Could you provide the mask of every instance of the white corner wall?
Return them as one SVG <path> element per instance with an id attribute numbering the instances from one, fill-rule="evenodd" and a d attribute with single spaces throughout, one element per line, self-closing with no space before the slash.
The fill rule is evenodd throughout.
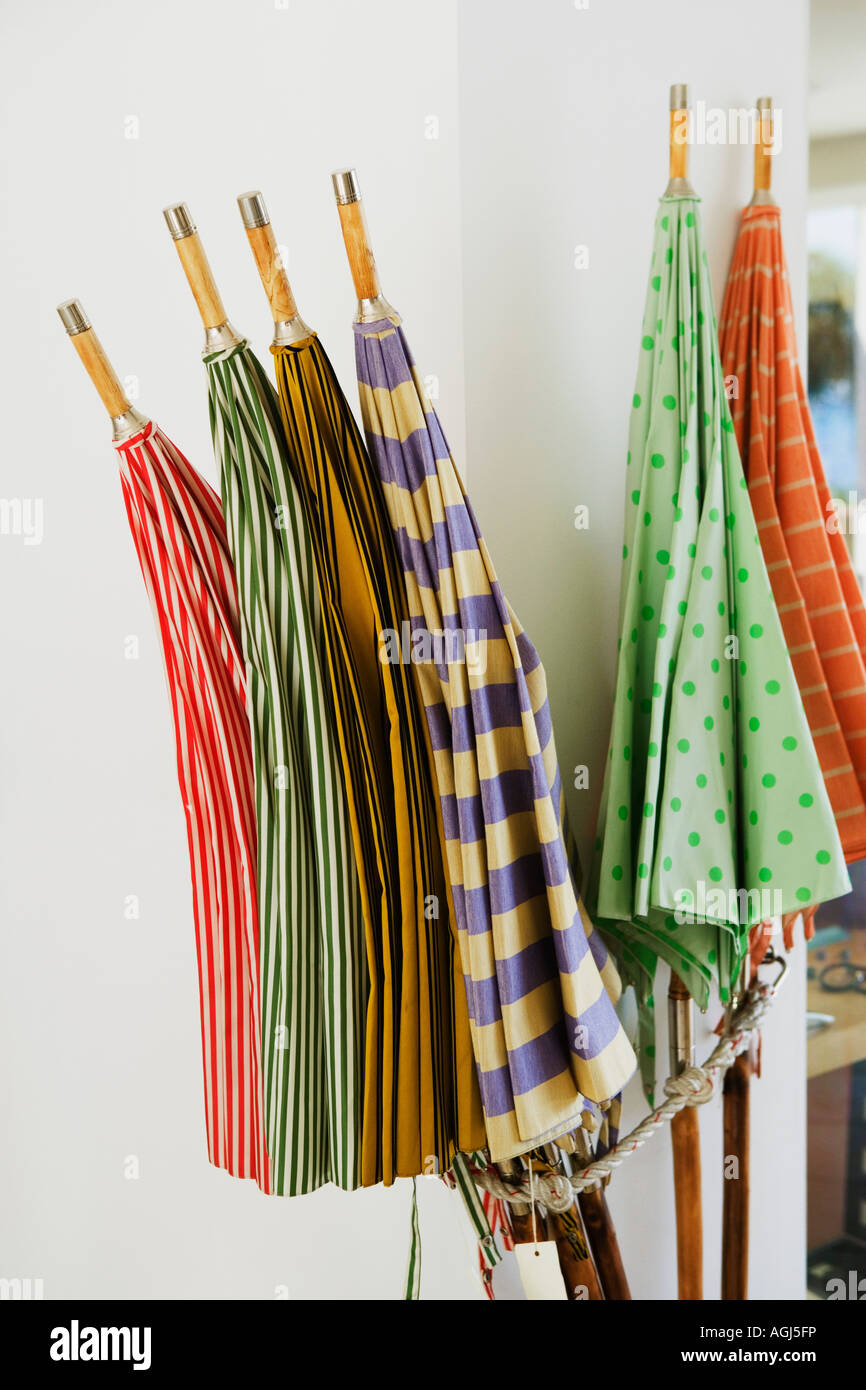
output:
<path id="1" fill-rule="evenodd" d="M 594 790 L 571 807 L 585 849 L 594 818 L 613 676 L 623 453 L 655 199 L 665 186 L 666 85 L 685 78 L 712 105 L 746 104 L 768 89 L 785 108 L 785 150 L 775 173 L 798 308 L 803 311 L 806 0 L 691 5 L 595 0 L 583 11 L 564 0 L 204 0 L 63 4 L 7 7 L 1 21 L 7 75 L 0 96 L 7 212 L 0 282 L 6 314 L 0 361 L 6 397 L 1 495 L 42 500 L 45 533 L 40 546 L 0 534 L 5 654 L 0 726 L 0 922 L 0 1112 L 0 1276 L 42 1278 L 46 1297 L 400 1298 L 407 1246 L 410 1187 L 269 1201 L 207 1166 L 204 1141 L 193 932 L 185 839 L 160 655 L 126 523 L 105 416 L 54 314 L 58 300 L 79 294 L 121 375 L 137 377 L 139 407 L 152 412 L 213 482 L 197 316 L 161 218 L 162 205 L 188 199 L 232 319 L 267 358 L 269 318 L 233 201 L 240 190 L 263 188 L 303 314 L 318 329 L 353 400 L 352 294 L 327 175 L 338 164 L 358 165 L 386 294 L 402 310 L 422 373 L 438 376 L 441 417 L 470 488 L 507 591 L 546 658 L 563 766 L 590 764 Z M 753 1294 L 802 1295 L 804 1083 L 801 981 L 793 981 L 765 1035 L 765 1078 L 754 1092 L 754 1148 L 786 1156 L 754 1165 Z M 610 1195 L 636 1297 L 673 1295 L 672 1189 L 665 1139 L 614 1182 Z M 481 1299 L 471 1238 L 455 1198 L 434 1181 L 419 1182 L 425 1298 Z M 704 197 L 714 283 L 720 288 L 751 169 L 743 150 L 697 150 L 693 177 Z M 708 1298 L 717 1288 L 720 1136 L 717 1104 L 704 1115 Z M 578 501 L 591 506 L 592 530 L 578 536 L 571 517 Z M 590 270 L 572 270 L 574 244 L 590 247 Z M 520 1296 L 509 1268 L 496 1278 L 503 1296 Z M 127 636 L 140 638 L 140 660 L 123 660 Z M 123 917 L 127 894 L 141 901 L 138 921 Z M 141 1161 L 140 1180 L 123 1178 L 128 1155 Z"/>
<path id="2" fill-rule="evenodd" d="M 504 587 L 546 663 L 562 773 L 582 763 L 590 768 L 590 790 L 570 793 L 569 804 L 584 861 L 588 864 L 607 744 L 614 676 L 627 434 L 656 203 L 667 183 L 668 85 L 683 80 L 707 107 L 749 107 L 767 93 L 783 111 L 782 148 L 773 168 L 774 192 L 781 205 L 801 344 L 805 344 L 807 0 L 732 0 L 726 4 L 600 0 L 473 0 L 460 6 L 460 110 L 468 476 L 473 499 Z M 805 1277 L 805 1096 L 804 953 L 800 951 L 764 1036 L 764 1075 L 752 1091 L 751 1297 L 803 1298 Z M 670 1142 L 662 1135 L 616 1176 L 608 1192 L 635 1298 L 674 1298 L 676 1289 Z M 751 198 L 752 149 L 703 145 L 690 154 L 691 179 L 701 197 L 712 279 L 719 309 L 741 206 Z M 702 1109 L 705 1298 L 719 1298 L 721 1198 L 721 1101 Z M 627 1093 L 626 1124 L 634 1124 L 646 1111 L 636 1082 Z M 574 531 L 575 505 L 590 507 L 590 530 Z M 573 268 L 577 245 L 589 248 L 588 269 Z M 699 1056 L 712 1050 L 707 1030 L 698 1035 Z"/>
<path id="3" fill-rule="evenodd" d="M 331 354 L 350 399 L 356 400 L 351 322 L 355 302 L 330 182 L 332 168 L 357 164 L 386 291 L 419 329 L 457 448 L 463 449 L 456 3 L 438 0 L 434 23 L 424 0 L 258 0 L 49 1 L 6 7 L 1 20 L 6 75 L 0 95 L 7 216 L 1 275 L 5 320 L 0 371 L 6 394 L 1 495 L 43 499 L 44 541 L 0 535 L 5 648 L 0 735 L 0 922 L 0 1114 L 0 1276 L 42 1278 L 46 1297 L 267 1298 L 400 1299 L 408 1250 L 410 1186 L 272 1200 L 208 1166 L 205 1146 L 195 957 L 187 849 L 161 655 L 124 513 L 107 418 L 56 317 L 57 301 L 79 295 L 121 376 L 138 377 L 138 406 L 154 414 L 198 468 L 214 481 L 198 316 L 160 213 L 165 203 L 188 200 L 230 315 L 269 366 L 270 318 L 234 200 L 251 186 L 263 189 L 301 309 Z M 420 1186 L 424 1297 L 482 1298 L 470 1236 L 457 1199 L 433 1179 Z M 124 661 L 124 640 L 140 638 L 140 660 Z M 129 894 L 140 897 L 140 920 L 124 919 Z M 140 1180 L 123 1178 L 128 1155 L 140 1160 Z"/>

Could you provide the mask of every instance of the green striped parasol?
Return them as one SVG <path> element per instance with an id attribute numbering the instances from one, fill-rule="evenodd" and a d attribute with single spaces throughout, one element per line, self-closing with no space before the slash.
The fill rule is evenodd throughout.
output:
<path id="1" fill-rule="evenodd" d="M 166 209 L 166 217 L 205 324 L 210 419 L 231 551 L 237 576 L 243 647 L 247 665 L 257 813 L 263 1056 L 268 1149 L 277 1193 L 295 1196 L 330 1180 L 347 1189 L 360 1184 L 363 1046 L 368 978 L 360 898 L 332 712 L 327 701 L 320 604 L 312 550 L 301 504 L 288 467 L 276 393 L 248 344 L 229 326 L 192 220 L 183 204 Z"/>

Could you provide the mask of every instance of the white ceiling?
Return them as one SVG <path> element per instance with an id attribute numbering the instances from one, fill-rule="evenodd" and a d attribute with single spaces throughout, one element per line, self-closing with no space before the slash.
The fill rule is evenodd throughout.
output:
<path id="1" fill-rule="evenodd" d="M 812 138 L 866 131 L 866 0 L 812 0 L 810 30 L 809 127 Z"/>

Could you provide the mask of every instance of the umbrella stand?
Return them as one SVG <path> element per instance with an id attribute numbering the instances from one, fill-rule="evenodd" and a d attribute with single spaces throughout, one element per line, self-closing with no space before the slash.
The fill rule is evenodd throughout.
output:
<path id="1" fill-rule="evenodd" d="M 700 1141 L 698 1115 L 695 1107 L 686 1107 L 671 1121 L 676 1221 L 678 1293 L 679 1300 L 702 1300 L 702 1221 Z M 694 1050 L 692 1020 L 693 1005 L 688 991 L 678 976 L 672 971 L 668 997 L 668 1009 L 671 1076 L 677 1076 L 694 1064 Z"/>
<path id="2" fill-rule="evenodd" d="M 590 1242 L 605 1300 L 631 1301 L 631 1294 L 614 1225 L 606 1199 L 603 1184 L 594 1188 L 585 1190 L 578 1195 L 578 1204 Z M 574 1131 L 575 1151 L 579 1165 L 586 1166 L 593 1161 L 593 1155 L 589 1138 L 584 1129 Z"/>

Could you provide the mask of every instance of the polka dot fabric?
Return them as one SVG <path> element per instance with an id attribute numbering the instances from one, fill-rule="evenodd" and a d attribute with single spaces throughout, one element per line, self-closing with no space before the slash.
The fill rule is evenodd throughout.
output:
<path id="1" fill-rule="evenodd" d="M 783 636 L 758 538 L 725 393 L 697 198 L 663 198 L 658 215 L 630 425 L 619 649 L 612 729 L 589 897 L 592 908 L 618 951 L 627 978 L 639 988 L 645 1043 L 651 1023 L 653 974 L 659 956 L 677 971 L 700 1006 L 707 1007 L 712 982 L 727 1000 L 747 949 L 749 924 L 850 891 L 844 857 Z M 645 1080 L 654 1066 L 644 1050 Z"/>

